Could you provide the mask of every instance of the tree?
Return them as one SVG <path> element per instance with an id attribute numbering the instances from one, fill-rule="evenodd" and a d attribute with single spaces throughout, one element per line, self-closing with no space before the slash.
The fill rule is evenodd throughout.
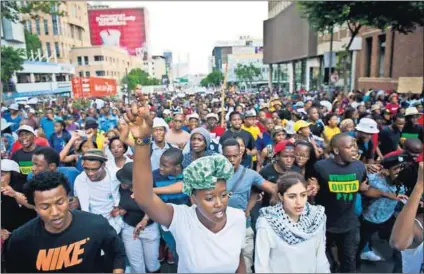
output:
<path id="1" fill-rule="evenodd" d="M 347 66 L 350 62 L 351 56 L 349 49 L 354 39 L 362 28 L 365 26 L 378 28 L 382 30 L 391 27 L 392 32 L 396 31 L 405 34 L 415 31 L 416 26 L 424 26 L 424 2 L 401 2 L 397 1 L 393 2 L 381 1 L 359 1 L 355 2 L 337 1 L 312 1 L 310 2 L 297 2 L 298 7 L 311 26 L 317 31 L 322 32 L 331 31 L 336 26 L 347 25 L 351 36 L 349 42 L 345 45 L 346 59 L 341 61 Z M 346 80 L 345 82 L 345 91 L 346 89 Z"/>
<path id="2" fill-rule="evenodd" d="M 25 54 L 25 50 L 18 48 L 16 49 L 12 47 L 6 46 L 1 46 L 1 81 L 4 88 L 5 86 L 7 91 L 9 86 L 9 81 L 13 75 L 16 71 L 20 71 L 24 68 L 22 66 L 25 60 L 26 55 Z"/>
<path id="3" fill-rule="evenodd" d="M 28 57 L 31 56 L 31 51 L 35 54 L 37 54 L 38 49 L 41 49 L 41 42 L 38 36 L 33 34 L 26 30 L 25 31 L 25 38 L 27 55 Z"/>
<path id="4" fill-rule="evenodd" d="M 252 64 L 248 65 L 238 64 L 235 70 L 236 77 L 242 82 L 245 82 L 247 87 L 247 84 L 251 85 L 253 81 L 258 79 L 261 75 L 261 69 L 256 67 Z"/>
<path id="5" fill-rule="evenodd" d="M 1 11 L 2 9 L 1 17 L 9 20 L 16 23 L 20 21 L 20 15 L 29 15 L 31 19 L 36 19 L 40 17 L 39 12 L 46 14 L 62 16 L 64 15 L 64 11 L 59 11 L 58 6 L 59 6 L 66 1 L 1 1 Z"/>
<path id="6" fill-rule="evenodd" d="M 156 78 L 151 78 L 148 74 L 148 73 L 144 71 L 139 68 L 135 68 L 137 69 L 132 69 L 128 75 L 128 77 L 124 77 L 120 83 L 124 84 L 128 84 L 128 89 L 131 90 L 135 89 L 136 85 L 140 84 L 141 85 L 145 86 L 154 85 L 160 85 L 160 80 Z M 127 79 L 128 79 L 128 83 L 127 83 Z"/>
<path id="7" fill-rule="evenodd" d="M 200 84 L 201 84 L 202 87 L 207 87 L 211 85 L 215 86 L 219 86 L 224 80 L 224 76 L 222 72 L 218 70 L 214 70 L 214 71 L 210 73 L 205 77 L 207 78 L 202 79 Z"/>

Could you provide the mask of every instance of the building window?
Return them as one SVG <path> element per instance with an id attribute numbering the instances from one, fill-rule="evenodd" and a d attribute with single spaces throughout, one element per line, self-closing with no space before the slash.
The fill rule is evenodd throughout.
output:
<path id="1" fill-rule="evenodd" d="M 100 55 L 101 56 L 97 55 L 99 56 L 94 56 L 94 61 L 104 61 L 104 56 Z"/>
<path id="2" fill-rule="evenodd" d="M 41 35 L 41 34 L 40 19 L 38 18 L 35 20 L 36 30 L 37 35 Z"/>
<path id="3" fill-rule="evenodd" d="M 31 83 L 31 80 L 30 73 L 16 73 L 17 79 L 17 83 Z"/>
<path id="4" fill-rule="evenodd" d="M 31 33 L 32 33 L 32 20 L 28 20 L 27 23 L 27 31 Z"/>
<path id="5" fill-rule="evenodd" d="M 84 76 L 84 72 L 82 71 L 80 71 L 79 74 L 80 77 L 83 77 Z"/>
<path id="6" fill-rule="evenodd" d="M 88 70 L 86 73 L 86 77 L 90 77 L 90 72 Z"/>
<path id="7" fill-rule="evenodd" d="M 83 57 L 79 56 L 77 58 L 78 65 L 82 65 L 82 58 Z"/>
<path id="8" fill-rule="evenodd" d="M 43 20 L 44 26 L 44 31 L 45 35 L 49 35 L 48 24 L 48 20 L 46 19 Z"/>
<path id="9" fill-rule="evenodd" d="M 378 71 L 379 77 L 384 77 L 384 64 L 385 54 L 386 36 L 385 34 L 379 36 L 379 54 Z"/>
<path id="10" fill-rule="evenodd" d="M 84 56 L 84 63 L 85 65 L 89 65 L 89 61 L 88 56 Z"/>
<path id="11" fill-rule="evenodd" d="M 76 17 L 76 6 L 74 5 L 72 5 L 72 17 Z"/>
<path id="12" fill-rule="evenodd" d="M 366 38 L 366 58 L 365 62 L 366 66 L 365 71 L 365 77 L 370 77 L 371 75 L 371 65 L 372 47 L 372 37 L 368 37 L 370 38 Z"/>
<path id="13" fill-rule="evenodd" d="M 71 38 L 74 38 L 75 34 L 74 33 L 74 25 L 70 25 L 71 33 Z"/>
<path id="14" fill-rule="evenodd" d="M 46 42 L 47 56 L 50 57 L 51 57 L 51 47 L 50 42 Z"/>
<path id="15" fill-rule="evenodd" d="M 62 52 L 62 56 L 65 56 L 65 48 L 64 43 L 61 43 L 62 47 L 61 46 Z"/>
<path id="16" fill-rule="evenodd" d="M 96 71 L 96 76 L 105 76 L 105 71 Z"/>
<path id="17" fill-rule="evenodd" d="M 82 28 L 78 27 L 77 26 L 78 35 L 78 39 L 82 41 Z"/>
<path id="18" fill-rule="evenodd" d="M 55 45 L 56 57 L 60 57 L 60 49 L 59 44 L 60 43 L 56 42 L 53 44 Z"/>
<path id="19" fill-rule="evenodd" d="M 58 15 L 52 15 L 52 21 L 53 29 L 53 33 L 54 35 L 58 35 L 60 34 L 59 32 L 59 28 Z"/>

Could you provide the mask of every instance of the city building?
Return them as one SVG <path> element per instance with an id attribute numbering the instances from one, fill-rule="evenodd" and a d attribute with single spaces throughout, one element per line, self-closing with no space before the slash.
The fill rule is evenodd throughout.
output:
<path id="1" fill-rule="evenodd" d="M 1 45 L 4 46 L 9 46 L 9 47 L 25 49 L 26 47 L 25 39 L 24 28 L 23 24 L 19 22 L 15 23 L 5 18 L 1 18 L 2 23 L 0 28 L 1 30 Z"/>
<path id="2" fill-rule="evenodd" d="M 228 63 L 228 56 L 233 53 L 237 54 L 242 53 L 258 53 L 262 52 L 263 48 L 263 43 L 262 39 L 258 39 L 252 38 L 248 36 L 241 36 L 238 40 L 228 41 L 218 41 L 216 42 L 212 51 L 212 66 L 213 70 L 219 70 L 224 71 L 225 67 Z"/>
<path id="3" fill-rule="evenodd" d="M 143 63 L 143 70 L 149 74 L 151 78 L 156 78 L 161 80 L 163 76 L 167 76 L 167 66 L 165 56 L 153 55 L 150 60 L 145 60 Z"/>
<path id="4" fill-rule="evenodd" d="M 170 51 L 165 51 L 163 54 L 163 55 L 165 59 L 167 73 L 168 79 L 173 79 L 173 53 Z"/>
<path id="5" fill-rule="evenodd" d="M 55 53 L 60 63 L 70 63 L 69 51 L 74 47 L 83 47 L 90 46 L 89 29 L 87 11 L 87 2 L 83 1 L 63 1 L 60 5 L 56 5 L 54 11 L 64 12 L 62 16 L 39 13 L 40 17 L 36 20 L 32 19 L 27 15 L 23 16 L 25 29 L 39 37 L 41 44 L 42 52 L 47 51 L 47 55 L 50 56 Z"/>
<path id="6" fill-rule="evenodd" d="M 269 65 L 269 72 L 268 83 L 270 88 L 273 89 L 273 81 L 274 70 L 278 71 L 277 75 L 283 74 L 287 75 L 288 87 L 285 87 L 287 91 L 292 92 L 297 91 L 302 88 L 308 89 L 312 88 L 314 81 L 312 78 L 320 71 L 320 60 L 317 56 L 317 35 L 310 27 L 306 19 L 302 18 L 300 11 L 296 7 L 295 3 L 291 1 L 268 1 L 269 19 L 264 21 L 264 46 L 263 50 L 264 54 L 263 63 Z"/>
<path id="7" fill-rule="evenodd" d="M 100 77 L 116 79 L 119 84 L 124 77 L 127 71 L 129 73 L 134 68 L 143 68 L 143 60 L 136 56 L 131 56 L 126 51 L 119 47 L 113 46 L 91 46 L 89 47 L 76 47 L 71 50 L 70 55 L 71 62 L 76 68 L 75 74 L 78 76 L 96 77 Z"/>

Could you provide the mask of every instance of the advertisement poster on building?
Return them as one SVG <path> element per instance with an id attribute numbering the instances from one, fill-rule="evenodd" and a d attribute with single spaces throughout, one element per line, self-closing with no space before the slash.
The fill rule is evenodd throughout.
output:
<path id="1" fill-rule="evenodd" d="M 145 12 L 143 8 L 127 8 L 123 9 L 105 9 L 89 10 L 88 13 L 91 41 L 92 45 L 104 45 L 117 46 L 127 51 L 130 55 L 143 57 L 147 56 L 147 46 L 145 16 Z"/>
<path id="2" fill-rule="evenodd" d="M 72 89 L 73 97 L 77 99 L 80 98 L 98 97 L 113 96 L 117 95 L 117 83 L 115 79 L 111 79 L 95 77 L 73 77 L 72 80 Z"/>

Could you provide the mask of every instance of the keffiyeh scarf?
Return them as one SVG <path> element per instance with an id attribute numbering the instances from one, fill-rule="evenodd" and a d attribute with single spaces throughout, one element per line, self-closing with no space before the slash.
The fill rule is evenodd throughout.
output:
<path id="1" fill-rule="evenodd" d="M 290 245 L 294 245 L 307 240 L 318 234 L 325 224 L 326 217 L 325 214 L 324 207 L 320 206 L 314 206 L 307 203 L 304 210 L 297 223 L 293 221 L 283 209 L 282 203 L 278 203 L 277 205 L 260 209 L 260 215 L 264 217 L 268 222 L 277 235 Z"/>

